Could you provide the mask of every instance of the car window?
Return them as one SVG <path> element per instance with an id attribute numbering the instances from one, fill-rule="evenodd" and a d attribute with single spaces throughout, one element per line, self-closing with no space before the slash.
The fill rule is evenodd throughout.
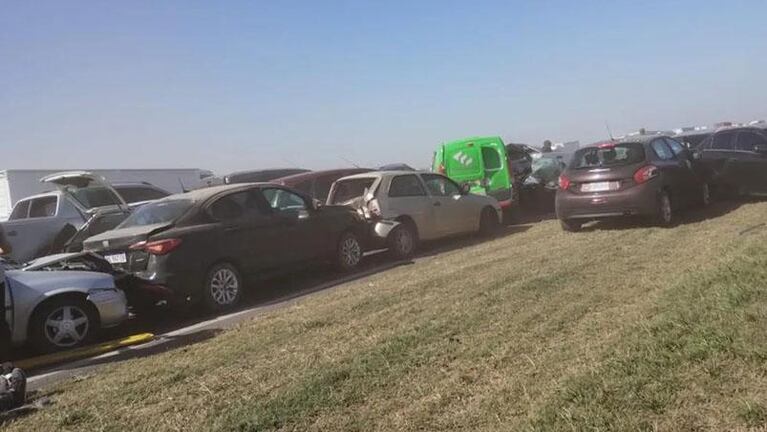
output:
<path id="1" fill-rule="evenodd" d="M 315 185 L 315 193 L 314 198 L 323 202 L 327 199 L 330 189 L 334 181 L 334 176 L 326 176 L 320 178 L 316 180 Z"/>
<path id="2" fill-rule="evenodd" d="M 656 139 L 650 144 L 653 150 L 659 159 L 664 160 L 669 160 L 674 159 L 674 154 L 664 140 L 660 139 Z"/>
<path id="3" fill-rule="evenodd" d="M 356 178 L 337 181 L 327 202 L 331 205 L 341 205 L 364 195 L 366 190 L 370 189 L 376 181 L 376 177 L 366 177 L 362 178 Z"/>
<path id="4" fill-rule="evenodd" d="M 454 182 L 447 178 L 439 175 L 431 174 L 424 174 L 422 177 L 430 194 L 434 196 L 454 196 L 460 194 L 460 189 Z"/>
<path id="5" fill-rule="evenodd" d="M 732 143 L 735 133 L 730 131 L 731 132 L 724 132 L 714 135 L 713 142 L 711 148 L 718 150 L 733 150 L 733 143 Z"/>
<path id="6" fill-rule="evenodd" d="M 737 144 L 736 146 L 737 150 L 748 151 L 754 151 L 755 146 L 760 145 L 767 145 L 767 139 L 758 134 L 754 132 L 747 131 L 743 131 L 738 134 L 737 139 Z"/>
<path id="7" fill-rule="evenodd" d="M 29 213 L 29 218 L 50 217 L 55 216 L 56 212 L 57 202 L 58 201 L 56 196 L 47 196 L 45 197 L 37 198 L 30 200 Z"/>
<path id="8" fill-rule="evenodd" d="M 251 190 L 247 190 L 230 194 L 220 198 L 213 203 L 210 207 L 210 213 L 216 220 L 225 221 L 235 220 L 243 217 L 266 213 L 265 205 L 256 191 Z"/>
<path id="9" fill-rule="evenodd" d="M 300 210 L 306 210 L 307 208 L 304 198 L 299 195 L 284 189 L 276 188 L 266 188 L 262 190 L 264 197 L 272 209 L 279 211 Z"/>
<path id="10" fill-rule="evenodd" d="M 28 216 L 29 207 L 30 203 L 28 199 L 24 201 L 20 201 L 15 205 L 9 218 L 9 220 L 15 220 L 26 219 Z"/>
<path id="11" fill-rule="evenodd" d="M 146 204 L 133 211 L 129 217 L 120 224 L 118 228 L 128 228 L 133 227 L 167 223 L 173 222 L 183 215 L 194 205 L 194 201 L 187 199 L 167 199 Z"/>
<path id="12" fill-rule="evenodd" d="M 502 166 L 501 158 L 499 152 L 495 148 L 489 147 L 482 147 L 481 151 L 483 160 L 484 162 L 485 170 L 491 171 L 500 170 Z"/>
<path id="13" fill-rule="evenodd" d="M 129 186 L 115 186 L 114 188 L 123 199 L 125 202 L 130 204 L 140 202 L 155 200 L 163 198 L 169 195 L 169 193 L 150 186 L 133 185 Z"/>
<path id="14" fill-rule="evenodd" d="M 118 199 L 111 190 L 103 187 L 95 186 L 97 187 L 79 188 L 81 189 L 70 190 L 70 195 L 82 206 L 87 209 L 106 206 L 116 205 L 120 203 Z"/>
<path id="15" fill-rule="evenodd" d="M 620 143 L 613 145 L 605 145 L 580 149 L 574 154 L 571 164 L 574 169 L 585 169 L 629 165 L 642 162 L 645 158 L 644 146 L 640 143 Z"/>
<path id="16" fill-rule="evenodd" d="M 685 151 L 685 147 L 680 143 L 674 139 L 666 138 L 665 139 L 666 144 L 670 147 L 674 155 L 678 156 L 679 155 Z"/>
<path id="17" fill-rule="evenodd" d="M 417 176 L 412 174 L 410 175 L 405 175 L 395 176 L 391 181 L 388 197 L 402 197 L 425 196 L 426 194 Z"/>

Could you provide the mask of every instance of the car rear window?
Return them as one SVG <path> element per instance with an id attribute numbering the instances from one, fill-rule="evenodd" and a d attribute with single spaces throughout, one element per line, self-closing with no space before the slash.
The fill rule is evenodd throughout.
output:
<path id="1" fill-rule="evenodd" d="M 337 181 L 329 198 L 329 205 L 338 205 L 346 203 L 352 200 L 363 196 L 366 190 L 369 190 L 373 185 L 376 179 L 375 177 L 371 177 L 367 178 L 359 178 Z"/>
<path id="2" fill-rule="evenodd" d="M 126 228 L 159 224 L 169 223 L 174 221 L 180 217 L 193 206 L 194 201 L 187 199 L 172 199 L 153 202 L 140 207 L 133 212 L 118 228 Z"/>
<path id="3" fill-rule="evenodd" d="M 113 192 L 106 188 L 96 186 L 98 187 L 90 187 L 75 189 L 69 189 L 70 195 L 82 206 L 87 209 L 115 205 L 119 205 L 120 203 L 119 199 L 115 196 Z"/>
<path id="4" fill-rule="evenodd" d="M 641 162 L 645 159 L 644 146 L 640 143 L 621 143 L 613 145 L 605 145 L 597 147 L 590 147 L 578 150 L 573 157 L 572 168 L 577 169 L 583 169 L 629 165 Z"/>

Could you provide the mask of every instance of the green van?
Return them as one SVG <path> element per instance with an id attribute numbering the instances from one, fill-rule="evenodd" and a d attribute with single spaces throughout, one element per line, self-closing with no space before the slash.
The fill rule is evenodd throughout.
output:
<path id="1" fill-rule="evenodd" d="M 441 145 L 435 153 L 432 170 L 445 175 L 457 182 L 470 184 L 472 193 L 491 196 L 497 199 L 502 208 L 506 210 L 513 204 L 513 186 L 504 143 L 500 137 L 475 137 L 449 142 Z"/>

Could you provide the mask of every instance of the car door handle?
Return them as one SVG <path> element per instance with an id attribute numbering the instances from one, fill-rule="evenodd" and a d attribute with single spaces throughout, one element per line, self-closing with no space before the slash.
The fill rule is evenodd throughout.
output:
<path id="1" fill-rule="evenodd" d="M 441 205 L 441 203 L 439 202 L 435 202 L 432 204 L 436 207 L 440 207 Z"/>

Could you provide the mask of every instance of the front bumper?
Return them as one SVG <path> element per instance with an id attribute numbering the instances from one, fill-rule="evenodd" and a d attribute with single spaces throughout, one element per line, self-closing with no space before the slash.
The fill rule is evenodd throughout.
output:
<path id="1" fill-rule="evenodd" d="M 557 190 L 555 201 L 556 214 L 559 219 L 593 219 L 623 216 L 650 216 L 657 213 L 658 205 L 658 192 L 661 184 L 656 181 L 652 180 L 644 184 L 638 185 L 620 191 L 601 193 L 576 193 L 569 191 Z"/>
<path id="2" fill-rule="evenodd" d="M 92 290 L 86 299 L 93 304 L 99 313 L 101 328 L 107 328 L 116 326 L 124 322 L 128 317 L 128 304 L 124 291 L 117 289 Z"/>

